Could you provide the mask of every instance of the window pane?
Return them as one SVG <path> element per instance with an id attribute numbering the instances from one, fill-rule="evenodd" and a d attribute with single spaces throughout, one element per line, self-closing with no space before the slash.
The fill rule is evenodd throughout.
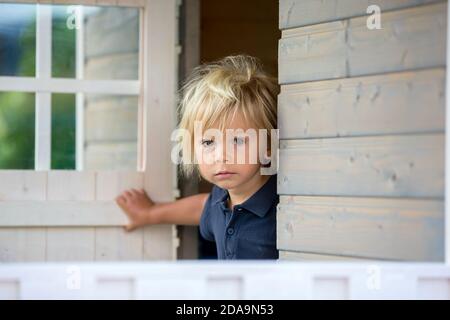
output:
<path id="1" fill-rule="evenodd" d="M 82 68 L 84 79 L 95 80 L 138 80 L 139 44 L 139 9 L 134 8 L 116 7 L 66 6 L 52 5 L 52 73 L 53 77 L 69 77 L 74 78 L 76 74 L 76 62 L 77 46 L 80 46 L 84 62 Z M 77 32 L 83 32 L 83 36 L 77 40 Z"/>
<path id="2" fill-rule="evenodd" d="M 100 95 L 85 95 L 83 103 L 84 113 L 83 119 L 76 119 L 76 96 L 72 94 L 52 94 L 52 144 L 51 169 L 76 169 L 76 121 L 83 121 L 84 135 L 84 140 L 82 145 L 83 165 L 84 170 L 136 170 L 137 164 L 137 123 L 138 98 L 134 96 Z"/>
<path id="3" fill-rule="evenodd" d="M 10 92 L 0 92 L 0 169 L 34 169 L 35 130 L 35 95 L 32 93 Z"/>
<path id="4" fill-rule="evenodd" d="M 139 44 L 139 9 L 133 8 L 111 8 L 107 7 L 93 10 L 86 15 L 85 26 L 85 67 L 84 74 L 86 79 L 123 79 L 138 80 Z"/>
<path id="5" fill-rule="evenodd" d="M 85 67 L 84 74 L 86 79 L 113 79 L 138 80 L 139 24 L 139 9 L 133 8 L 102 7 L 95 10 L 92 9 L 86 13 L 84 29 L 85 43 Z"/>
<path id="6" fill-rule="evenodd" d="M 70 78 L 74 78 L 76 74 L 75 71 L 75 61 L 76 29 L 72 27 L 71 20 L 68 21 L 69 16 L 73 7 L 57 5 L 53 5 L 52 8 L 52 77 Z"/>
<path id="7" fill-rule="evenodd" d="M 0 3 L 0 76 L 35 76 L 36 30 L 36 6 L 27 4 L 14 4 Z"/>
<path id="8" fill-rule="evenodd" d="M 91 95 L 87 95 L 85 99 L 85 122 L 84 126 L 85 130 L 84 168 L 88 170 L 96 170 L 100 169 L 109 170 L 136 170 L 137 166 L 137 124 L 138 98 L 133 96 Z"/>
<path id="9" fill-rule="evenodd" d="M 76 123 L 75 110 L 75 94 L 52 94 L 52 103 L 51 140 L 51 169 L 76 169 L 75 146 L 75 127 Z"/>

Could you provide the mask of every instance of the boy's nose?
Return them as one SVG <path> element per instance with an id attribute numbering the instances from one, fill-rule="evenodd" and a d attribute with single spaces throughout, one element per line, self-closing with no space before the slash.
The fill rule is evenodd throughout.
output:
<path id="1" fill-rule="evenodd" d="M 216 163 L 230 163 L 232 160 L 232 152 L 229 152 L 228 148 L 222 145 L 217 148 L 216 149 L 215 157 Z"/>

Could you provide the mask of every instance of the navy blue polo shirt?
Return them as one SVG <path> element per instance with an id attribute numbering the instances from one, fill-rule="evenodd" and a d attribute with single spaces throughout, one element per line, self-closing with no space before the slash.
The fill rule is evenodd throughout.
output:
<path id="1" fill-rule="evenodd" d="M 278 259 L 278 251 L 276 248 L 276 207 L 279 201 L 279 197 L 277 194 L 277 175 L 272 175 L 260 189 L 244 202 L 234 206 L 232 210 L 227 207 L 227 202 L 229 195 L 227 190 L 214 185 L 203 210 L 200 221 L 200 232 L 203 238 L 210 241 L 215 241 L 217 247 L 218 259 Z"/>

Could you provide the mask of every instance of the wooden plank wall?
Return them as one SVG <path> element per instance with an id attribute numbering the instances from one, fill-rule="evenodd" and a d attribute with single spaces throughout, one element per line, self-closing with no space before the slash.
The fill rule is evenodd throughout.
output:
<path id="1" fill-rule="evenodd" d="M 280 135 L 280 168 L 278 176 L 278 192 L 280 196 L 277 225 L 278 231 L 277 243 L 281 260 L 375 259 L 409 261 L 444 261 L 444 172 L 445 90 L 447 1 L 393 0 L 364 1 L 358 0 L 280 0 L 280 25 L 283 34 L 279 44 L 279 80 L 281 87 L 278 108 Z M 377 4 L 381 9 L 381 29 L 368 30 L 366 10 L 369 4 Z"/>
<path id="2" fill-rule="evenodd" d="M 179 45 L 178 40 L 177 14 L 180 1 L 170 0 L 118 0 L 92 1 L 88 3 L 145 6 L 141 13 L 141 36 L 142 54 L 140 63 L 143 67 L 139 77 L 143 85 L 138 122 L 138 172 L 53 171 L 45 172 L 40 171 L 0 170 L 0 262 L 45 261 L 175 260 L 178 241 L 174 225 L 149 226 L 128 234 L 123 229 L 127 219 L 113 200 L 116 196 L 128 188 L 143 188 L 156 202 L 173 201 L 176 178 L 176 167 L 170 160 L 169 137 L 175 125 L 175 112 Z M 68 2 L 64 0 L 46 1 L 37 2 L 57 3 Z"/>
<path id="3" fill-rule="evenodd" d="M 0 262 L 72 261 L 171 260 L 176 259 L 176 242 L 174 226 L 168 225 L 150 226 L 127 233 L 122 229 L 126 222 L 126 217 L 114 202 L 114 198 L 123 191 L 130 188 L 142 188 L 144 184 L 144 172 L 122 172 L 116 171 L 92 172 L 62 171 L 56 170 L 47 172 L 39 171 L 23 171 L 9 170 L 0 172 L 0 181 L 9 181 L 0 185 Z"/>

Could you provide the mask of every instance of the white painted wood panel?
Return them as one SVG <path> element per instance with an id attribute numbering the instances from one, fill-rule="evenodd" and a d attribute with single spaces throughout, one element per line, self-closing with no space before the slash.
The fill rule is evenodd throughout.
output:
<path id="1" fill-rule="evenodd" d="M 447 14 L 447 1 L 393 0 L 355 1 L 280 0 L 280 29 L 284 29 L 279 44 L 279 81 L 281 85 L 278 120 L 281 140 L 278 192 L 281 196 L 277 219 L 280 259 L 310 261 L 321 259 L 383 259 L 415 261 L 444 261 L 444 180 L 445 82 Z M 344 297 L 350 283 L 337 277 L 333 286 L 322 278 L 319 282 L 323 294 L 333 291 Z M 380 5 L 382 29 L 368 30 L 366 10 L 369 5 Z M 449 293 L 448 282 L 434 282 L 428 279 L 417 284 L 430 291 Z"/>
<path id="2" fill-rule="evenodd" d="M 381 75 L 302 83 L 281 86 L 281 93 L 278 98 L 278 123 L 280 139 L 331 137 L 434 132 L 445 130 L 445 69 L 434 69 L 385 74 Z"/>
<path id="3" fill-rule="evenodd" d="M 91 201 L 95 200 L 95 187 L 96 173 L 87 171 L 83 172 L 68 170 L 53 170 L 48 172 L 47 201 L 64 200 L 74 200 Z"/>
<path id="4" fill-rule="evenodd" d="M 174 200 L 174 183 L 175 165 L 171 160 L 171 147 L 172 143 L 170 139 L 172 132 L 175 128 L 176 120 L 176 98 L 177 84 L 175 76 L 178 72 L 175 62 L 178 58 L 176 32 L 177 28 L 176 19 L 176 13 L 178 9 L 177 0 L 155 0 L 149 2 L 145 12 L 144 41 L 144 55 L 148 55 L 143 70 L 143 78 L 146 85 L 143 96 L 144 118 L 145 123 L 143 135 L 145 148 L 144 160 L 145 170 L 145 189 L 155 201 L 169 201 Z M 164 26 L 165 32 L 161 32 L 161 26 Z"/>
<path id="5" fill-rule="evenodd" d="M 280 140 L 280 165 L 278 175 L 278 193 L 285 195 L 319 195 L 342 196 L 421 197 L 444 199 L 444 134 L 423 134 L 421 135 L 400 135 L 369 137 L 334 138 L 318 139 Z"/>
<path id="6" fill-rule="evenodd" d="M 290 251 L 284 250 L 279 250 L 279 260 L 284 261 L 293 261 L 310 262 L 317 261 L 321 262 L 324 261 L 330 262 L 335 261 L 343 261 L 366 262 L 371 260 L 369 259 L 354 257 L 322 254 L 305 252 Z"/>
<path id="7" fill-rule="evenodd" d="M 416 261 L 444 261 L 444 202 L 439 200 L 397 199 L 341 197 L 282 196 L 278 208 L 277 233 L 277 245 L 279 249 L 331 255 L 340 255 L 353 257 Z"/>
<path id="8" fill-rule="evenodd" d="M 52 227 L 85 226 L 124 226 L 127 222 L 127 218 L 120 208 L 112 201 L 10 201 L 0 202 L 0 226 L 7 227 L 43 227 L 47 226 Z"/>
<path id="9" fill-rule="evenodd" d="M 38 262 L 46 260 L 46 228 L 32 228 L 28 227 L 12 228 L 4 228 L 3 225 L 0 229 L 0 263 L 5 262 Z"/>
<path id="10" fill-rule="evenodd" d="M 90 261 L 94 260 L 95 254 L 95 228 L 91 227 L 81 228 L 83 227 L 62 227 L 56 228 L 48 226 L 46 244 L 47 244 L 46 261 Z M 87 201 L 95 201 L 95 182 L 96 176 L 95 172 L 82 172 L 63 170 L 48 171 L 47 201 Z"/>
<path id="11" fill-rule="evenodd" d="M 118 195 L 124 191 L 132 188 L 139 189 L 144 188 L 144 172 L 118 171 L 101 171 L 97 172 L 96 195 L 96 200 L 105 201 L 110 201 L 114 200 Z"/>
<path id="12" fill-rule="evenodd" d="M 0 201 L 20 200 L 18 201 L 27 200 L 45 200 L 46 198 L 47 173 L 42 171 L 22 170 L 0 170 Z"/>
<path id="13" fill-rule="evenodd" d="M 47 240 L 46 261 L 94 261 L 95 257 L 95 228 L 91 227 L 72 227 L 50 228 L 47 228 Z"/>
<path id="14" fill-rule="evenodd" d="M 346 33 L 347 23 L 344 21 L 337 21 L 324 24 L 309 26 L 293 29 L 286 30 L 282 32 L 282 38 L 279 42 L 278 59 L 279 63 L 278 80 L 280 84 L 300 82 L 333 78 L 338 78 L 345 77 L 347 73 L 347 68 L 346 57 L 347 53 L 346 42 Z"/>
<path id="15" fill-rule="evenodd" d="M 35 92 L 35 170 L 50 170 L 51 164 L 51 93 L 47 92 Z M 36 76 L 35 80 L 41 83 L 47 82 L 51 76 L 52 44 L 52 10 L 50 6 L 36 6 Z"/>
<path id="16" fill-rule="evenodd" d="M 243 261 L 224 264 L 219 262 L 155 263 L 126 263 L 34 264 L 0 265 L 0 296 L 12 299 L 103 299 L 107 298 L 130 299 L 229 299 L 317 299 L 324 298 L 349 299 L 450 299 L 450 267 L 441 264 L 369 262 L 361 263 L 339 262 L 326 262 L 304 263 L 294 262 Z"/>
<path id="17" fill-rule="evenodd" d="M 279 43 L 279 82 L 283 84 L 308 81 L 358 76 L 423 68 L 441 67 L 446 65 L 446 23 L 447 3 L 445 2 L 382 13 L 382 28 L 371 30 L 367 28 L 366 17 L 355 18 L 285 30 L 282 33 L 282 38 Z"/>
<path id="18" fill-rule="evenodd" d="M 176 225 L 154 225 L 152 226 L 147 226 L 143 228 L 144 239 L 143 252 L 144 260 L 175 260 L 176 258 L 177 247 L 179 246 L 179 239 L 177 236 Z"/>
<path id="19" fill-rule="evenodd" d="M 281 0 L 279 14 L 279 28 L 284 29 L 306 25 L 321 23 L 329 21 L 340 20 L 351 17 L 359 16 L 363 16 L 367 14 L 367 8 L 371 5 L 377 5 L 380 9 L 382 14 L 387 11 L 437 2 L 441 0 L 328 0 L 324 1 L 312 0 Z"/>
<path id="20" fill-rule="evenodd" d="M 49 4 L 72 5 L 76 4 L 78 5 L 101 6 L 115 6 L 138 7 L 145 7 L 148 0 L 15 0 L 15 2 L 24 3 L 30 3 Z M 0 2 L 11 2 L 11 0 L 0 0 Z"/>
<path id="21" fill-rule="evenodd" d="M 71 93 L 75 94 L 80 92 L 88 94 L 102 94 L 125 95 L 139 95 L 140 85 L 139 81 L 131 80 L 82 80 L 76 79 L 54 78 L 44 80 L 28 77 L 20 77 L 0 76 L 0 85 L 3 89 L 1 90 L 23 92 L 42 92 L 65 93 Z"/>
<path id="22" fill-rule="evenodd" d="M 176 258 L 177 237 L 175 227 L 171 225 L 153 226 L 129 233 L 124 232 L 122 227 L 126 222 L 126 217 L 113 200 L 118 194 L 128 188 L 144 188 L 155 201 L 174 200 L 175 167 L 170 160 L 170 134 L 175 125 L 177 61 L 179 51 L 176 46 L 177 14 L 179 2 L 174 0 L 147 0 L 134 2 L 129 0 L 109 1 L 94 1 L 98 4 L 142 6 L 141 17 L 141 52 L 139 81 L 88 81 L 76 79 L 49 79 L 43 82 L 35 79 L 0 77 L 2 87 L 11 90 L 66 92 L 105 93 L 141 95 L 139 119 L 139 169 L 143 172 L 103 172 L 57 171 L 42 172 L 12 171 L 0 171 L 0 249 L 6 261 L 68 261 L 166 259 L 172 260 Z M 36 251 L 36 246 L 44 249 Z M 84 2 L 92 4 L 90 0 Z"/>
<path id="23" fill-rule="evenodd" d="M 126 232 L 123 227 L 127 223 L 125 215 L 114 202 L 115 208 L 119 209 L 119 213 L 122 221 L 119 226 L 104 228 L 96 228 L 96 261 L 141 260 L 144 258 L 144 232 L 142 228 L 131 232 Z M 114 201 L 115 197 L 124 191 L 132 188 L 139 189 L 144 187 L 144 172 L 126 172 L 104 171 L 97 173 L 96 195 L 98 200 L 105 201 Z"/>
<path id="24" fill-rule="evenodd" d="M 95 261 L 124 261 L 122 260 L 132 261 L 143 260 L 143 249 L 144 245 L 143 238 L 143 229 L 139 229 L 129 232 L 124 231 L 123 227 L 97 227 L 95 230 L 96 239 L 95 244 Z"/>
<path id="25" fill-rule="evenodd" d="M 18 300 L 20 296 L 20 290 L 18 281 L 12 280 L 9 280 L 5 281 L 0 281 L 0 300 Z"/>

